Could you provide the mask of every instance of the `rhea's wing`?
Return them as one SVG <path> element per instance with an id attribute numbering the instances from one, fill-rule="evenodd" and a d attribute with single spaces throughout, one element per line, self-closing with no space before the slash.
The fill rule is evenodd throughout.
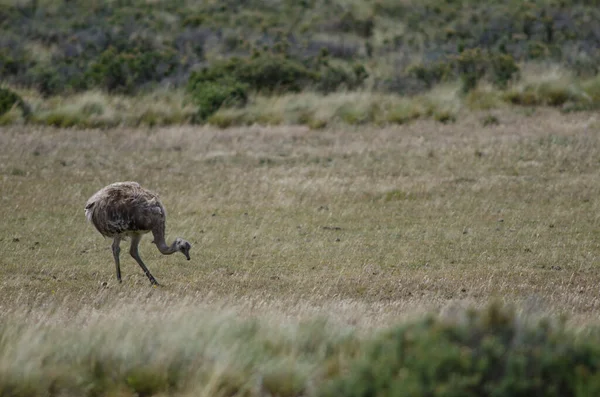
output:
<path id="1" fill-rule="evenodd" d="M 130 232 L 143 232 L 151 230 L 156 223 L 164 222 L 164 209 L 158 199 L 157 195 L 144 189 L 138 183 L 116 183 L 106 187 L 92 196 L 86 205 L 86 215 L 100 233 L 106 236 L 114 236 L 118 234 Z"/>

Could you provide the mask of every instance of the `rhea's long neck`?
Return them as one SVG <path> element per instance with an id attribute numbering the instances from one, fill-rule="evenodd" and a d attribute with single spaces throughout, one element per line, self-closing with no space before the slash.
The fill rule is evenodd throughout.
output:
<path id="1" fill-rule="evenodd" d="M 174 241 L 170 246 L 166 244 L 165 239 L 165 232 L 164 225 L 158 228 L 152 231 L 154 237 L 154 241 L 153 241 L 156 245 L 159 251 L 164 255 L 169 255 L 177 251 Z"/>

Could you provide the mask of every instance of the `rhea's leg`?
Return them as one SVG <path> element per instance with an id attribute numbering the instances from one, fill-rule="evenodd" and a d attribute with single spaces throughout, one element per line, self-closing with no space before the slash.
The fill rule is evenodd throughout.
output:
<path id="1" fill-rule="evenodd" d="M 112 250 L 115 263 L 116 267 L 116 273 L 117 279 L 120 283 L 121 282 L 120 259 L 119 260 L 120 250 L 120 245 L 121 237 L 118 236 L 113 238 Z"/>
<path id="2" fill-rule="evenodd" d="M 138 247 L 140 241 L 142 236 L 140 235 L 132 235 L 131 240 L 130 255 L 133 257 L 143 270 L 146 275 L 150 281 L 154 285 L 159 285 L 139 256 Z"/>

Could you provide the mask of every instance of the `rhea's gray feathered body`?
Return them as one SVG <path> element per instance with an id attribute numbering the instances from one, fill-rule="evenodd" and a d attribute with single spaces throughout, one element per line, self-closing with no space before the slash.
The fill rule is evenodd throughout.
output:
<path id="1" fill-rule="evenodd" d="M 189 252 L 192 245 L 187 241 L 177 237 L 170 246 L 165 243 L 166 210 L 159 200 L 158 195 L 142 187 L 137 182 L 118 182 L 109 185 L 95 193 L 86 203 L 85 212 L 87 218 L 103 236 L 113 238 L 112 250 L 116 266 L 117 279 L 121 283 L 121 277 L 119 256 L 121 239 L 131 238 L 130 254 L 140 266 L 152 284 L 158 284 L 139 256 L 138 245 L 144 233 L 152 232 L 154 238 L 153 242 L 162 254 L 169 255 L 175 252 L 181 252 L 190 260 Z"/>

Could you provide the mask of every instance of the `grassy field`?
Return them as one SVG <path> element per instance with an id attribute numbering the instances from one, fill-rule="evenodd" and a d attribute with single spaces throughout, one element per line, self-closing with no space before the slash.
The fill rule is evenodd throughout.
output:
<path id="1" fill-rule="evenodd" d="M 542 108 L 532 111 L 495 110 L 491 119 L 489 114 L 460 114 L 452 125 L 423 120 L 396 127 L 351 127 L 314 130 L 304 127 L 251 127 L 220 130 L 209 127 L 85 130 L 17 126 L 0 128 L 0 319 L 0 394 L 5 395 L 256 395 L 314 395 L 328 375 L 342 372 L 361 341 L 386 328 L 431 313 L 454 319 L 468 307 L 481 308 L 493 299 L 514 306 L 519 319 L 534 315 L 567 316 L 567 325 L 578 332 L 596 325 L 600 314 L 598 258 L 600 254 L 600 120 L 596 113 L 564 113 Z M 181 236 L 193 244 L 189 263 L 182 255 L 163 257 L 145 236 L 140 254 L 161 286 L 154 288 L 124 248 L 122 255 L 123 284 L 116 283 L 110 245 L 85 219 L 83 208 L 88 197 L 109 182 L 135 180 L 159 193 L 168 212 L 167 241 Z"/>

